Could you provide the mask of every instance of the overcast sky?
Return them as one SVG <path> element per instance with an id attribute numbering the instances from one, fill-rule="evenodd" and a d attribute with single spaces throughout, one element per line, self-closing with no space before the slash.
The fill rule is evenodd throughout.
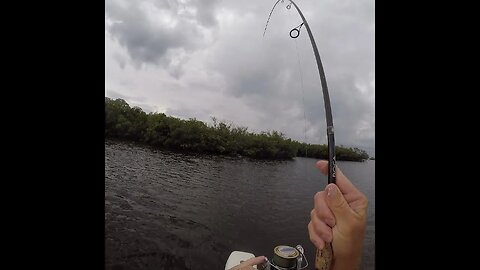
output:
<path id="1" fill-rule="evenodd" d="M 185 119 L 194 118 L 211 123 L 211 116 L 245 127 L 254 132 L 276 130 L 295 140 L 326 144 L 325 112 L 320 81 L 314 55 L 305 27 L 301 27 L 301 34 L 296 40 L 289 37 L 290 30 L 301 23 L 301 19 L 294 8 L 286 9 L 289 0 L 278 4 L 271 17 L 266 34 L 263 36 L 264 27 L 271 9 L 276 0 L 105 0 L 105 96 L 124 99 L 132 106 L 138 106 L 147 112 L 160 112 Z M 373 156 L 375 152 L 375 33 L 374 0 L 296 0 L 297 4 L 304 14 L 313 32 L 325 70 L 332 106 L 336 144 L 362 148 Z"/>

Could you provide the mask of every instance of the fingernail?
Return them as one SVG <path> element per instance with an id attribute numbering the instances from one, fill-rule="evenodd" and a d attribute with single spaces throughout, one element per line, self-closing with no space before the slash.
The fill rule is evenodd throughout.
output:
<path id="1" fill-rule="evenodd" d="M 331 198 L 335 197 L 337 193 L 337 189 L 332 185 L 328 187 L 327 196 Z"/>

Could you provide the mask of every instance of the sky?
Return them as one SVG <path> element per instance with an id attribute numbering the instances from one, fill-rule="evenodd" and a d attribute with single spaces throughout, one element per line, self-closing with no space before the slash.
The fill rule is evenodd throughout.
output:
<path id="1" fill-rule="evenodd" d="M 194 118 L 212 124 L 212 117 L 244 127 L 253 132 L 276 130 L 295 140 L 316 144 L 326 144 L 326 124 L 322 90 L 314 55 L 305 27 L 301 27 L 299 37 L 295 39 L 290 38 L 289 31 L 302 23 L 301 18 L 293 6 L 287 10 L 289 1 L 279 2 L 272 14 L 265 35 L 263 35 L 268 16 L 276 0 L 105 0 L 105 97 L 125 99 L 131 106 L 138 106 L 146 112 L 157 112 L 184 119 Z M 318 48 L 325 72 L 332 108 L 336 144 L 366 150 L 371 156 L 375 154 L 375 10 L 374 0 L 295 0 L 310 26 Z"/>

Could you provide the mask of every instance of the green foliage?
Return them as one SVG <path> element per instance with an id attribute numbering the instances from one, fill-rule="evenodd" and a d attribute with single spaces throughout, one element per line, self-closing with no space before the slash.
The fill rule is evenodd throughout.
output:
<path id="1" fill-rule="evenodd" d="M 363 161 L 368 159 L 369 157 L 367 153 L 365 151 L 358 148 L 352 148 L 336 147 L 336 154 L 337 160 L 356 161 L 360 160 Z"/>
<path id="2" fill-rule="evenodd" d="M 121 99 L 115 100 L 105 97 L 105 138 L 113 138 L 144 143 L 159 148 L 200 153 L 217 154 L 235 156 L 245 156 L 263 159 L 289 159 L 296 156 L 320 158 L 324 159 L 328 158 L 328 151 L 326 145 L 314 145 L 302 143 L 285 138 L 285 135 L 276 131 L 264 132 L 257 134 L 248 132 L 246 127 L 238 127 L 229 123 L 221 122 L 212 117 L 213 125 L 209 126 L 202 122 L 195 119 L 184 120 L 168 116 L 162 113 L 151 113 L 147 114 L 138 107 L 131 108 L 128 103 Z M 355 148 L 336 147 L 337 160 L 347 160 L 362 161 L 369 158 L 365 151 Z"/>

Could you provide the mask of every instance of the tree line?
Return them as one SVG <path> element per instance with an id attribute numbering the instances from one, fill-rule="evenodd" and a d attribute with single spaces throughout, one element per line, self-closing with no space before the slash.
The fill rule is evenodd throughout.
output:
<path id="1" fill-rule="evenodd" d="M 275 131 L 256 133 L 247 131 L 247 127 L 241 127 L 212 118 L 213 124 L 209 125 L 201 121 L 194 119 L 185 120 L 169 116 L 162 113 L 146 113 L 139 107 L 132 107 L 123 99 L 112 99 L 105 96 L 105 137 L 109 139 L 117 139 L 131 141 L 146 144 L 156 148 L 199 153 L 235 156 L 243 156 L 262 159 L 290 159 L 294 157 L 309 157 L 323 159 L 328 159 L 327 146 L 303 143 L 287 138 L 282 133 Z M 369 158 L 368 154 L 363 150 L 356 148 L 351 148 L 336 146 L 336 160 L 363 161 Z"/>

